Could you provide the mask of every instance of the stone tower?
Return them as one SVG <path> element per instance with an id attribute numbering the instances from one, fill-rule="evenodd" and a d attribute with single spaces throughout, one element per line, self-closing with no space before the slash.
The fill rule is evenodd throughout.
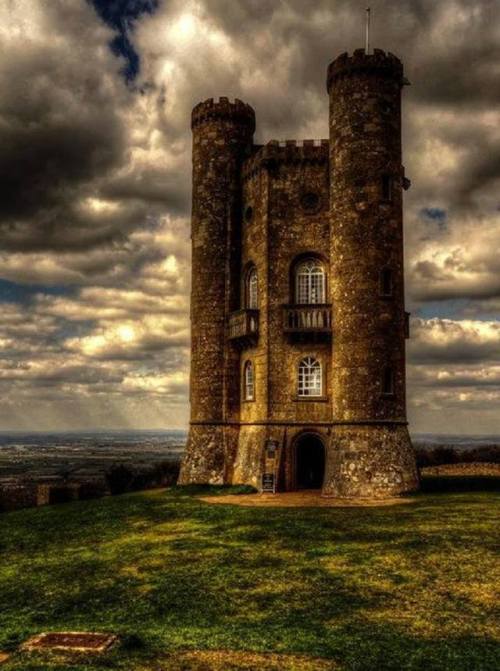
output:
<path id="1" fill-rule="evenodd" d="M 328 68 L 327 87 L 330 100 L 330 140 L 253 144 L 254 110 L 240 101 L 206 101 L 193 109 L 193 199 L 192 236 L 193 250 L 191 404 L 191 423 L 187 449 L 180 476 L 180 483 L 246 483 L 279 491 L 321 487 L 324 495 L 346 497 L 381 497 L 416 490 L 418 478 L 406 420 L 405 381 L 405 339 L 408 335 L 408 316 L 404 309 L 402 190 L 409 185 L 401 161 L 401 90 L 404 82 L 402 63 L 394 56 L 376 49 L 372 55 L 358 49 L 351 57 L 343 53 Z"/>

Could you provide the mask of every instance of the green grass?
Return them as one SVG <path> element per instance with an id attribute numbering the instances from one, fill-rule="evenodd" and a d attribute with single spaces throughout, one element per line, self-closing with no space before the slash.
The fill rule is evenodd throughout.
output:
<path id="1" fill-rule="evenodd" d="M 124 645 L 100 659 L 78 661 L 15 654 L 1 671 L 120 669 L 168 669 L 154 661 L 178 649 L 266 651 L 334 659 L 341 671 L 404 670 L 496 671 L 499 667 L 494 590 L 500 579 L 495 551 L 498 542 L 499 494 L 489 491 L 429 493 L 418 496 L 415 503 L 381 508 L 277 509 L 211 505 L 194 499 L 195 490 L 175 490 L 133 494 L 0 515 L 0 651 L 12 651 L 29 636 L 47 630 L 95 630 L 119 633 Z"/>

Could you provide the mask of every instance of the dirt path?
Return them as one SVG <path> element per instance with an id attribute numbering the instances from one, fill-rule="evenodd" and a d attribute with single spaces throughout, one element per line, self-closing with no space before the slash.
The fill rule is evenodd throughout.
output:
<path id="1" fill-rule="evenodd" d="M 243 506 L 272 507 L 365 507 L 388 506 L 411 503 L 416 499 L 408 497 L 395 497 L 384 499 L 346 499 L 322 497 L 319 490 L 304 490 L 275 494 L 262 494 L 228 495 L 200 497 L 202 501 L 213 504 L 227 504 Z"/>

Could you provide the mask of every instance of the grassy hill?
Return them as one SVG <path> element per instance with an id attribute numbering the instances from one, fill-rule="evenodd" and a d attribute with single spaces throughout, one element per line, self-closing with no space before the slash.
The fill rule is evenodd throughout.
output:
<path id="1" fill-rule="evenodd" d="M 414 503 L 379 508 L 277 509 L 213 505 L 198 501 L 190 491 L 171 490 L 140 493 L 0 515 L 0 651 L 12 651 L 29 636 L 47 630 L 94 630 L 118 633 L 123 645 L 104 657 L 92 660 L 14 654 L 1 671 L 124 669 L 128 670 L 222 669 L 338 669 L 342 671 L 405 670 L 493 671 L 499 667 L 494 588 L 500 583 L 495 553 L 498 541 L 499 495 L 485 491 L 419 495 Z M 206 656 L 196 651 L 226 651 Z"/>

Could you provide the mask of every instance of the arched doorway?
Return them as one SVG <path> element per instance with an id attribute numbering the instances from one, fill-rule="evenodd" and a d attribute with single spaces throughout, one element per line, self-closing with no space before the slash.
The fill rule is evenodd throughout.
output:
<path id="1" fill-rule="evenodd" d="M 325 465 L 325 450 L 323 442 L 317 434 L 307 433 L 300 436 L 296 443 L 296 485 L 297 489 L 320 489 L 323 484 Z"/>

